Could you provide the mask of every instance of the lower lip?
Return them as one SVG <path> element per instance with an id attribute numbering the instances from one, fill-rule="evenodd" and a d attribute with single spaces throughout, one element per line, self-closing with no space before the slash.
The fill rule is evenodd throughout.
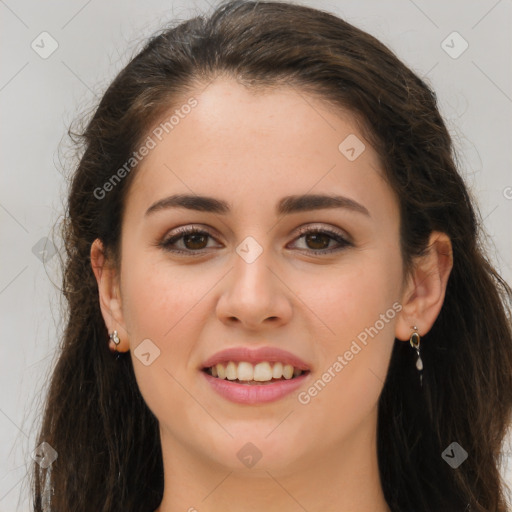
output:
<path id="1" fill-rule="evenodd" d="M 227 380 L 214 377 L 203 371 L 201 371 L 213 389 L 220 395 L 233 402 L 250 405 L 275 401 L 291 393 L 301 386 L 309 374 L 309 372 L 288 380 L 277 381 L 269 384 L 255 385 L 242 384 Z"/>

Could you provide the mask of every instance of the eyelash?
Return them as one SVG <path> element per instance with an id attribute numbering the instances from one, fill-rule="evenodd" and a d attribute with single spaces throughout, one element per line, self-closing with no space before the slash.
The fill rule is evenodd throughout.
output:
<path id="1" fill-rule="evenodd" d="M 191 250 L 183 250 L 171 248 L 174 243 L 188 235 L 205 235 L 214 238 L 208 231 L 194 227 L 183 227 L 176 230 L 178 232 L 156 244 L 166 251 L 177 254 L 181 254 L 189 256 L 199 256 L 204 254 L 205 249 Z M 302 251 L 323 255 L 340 251 L 353 244 L 337 232 L 322 228 L 314 228 L 309 227 L 299 229 L 299 235 L 296 239 L 301 238 L 309 234 L 316 234 L 327 235 L 333 240 L 339 243 L 340 247 L 332 249 L 323 249 L 319 250 L 309 249 L 303 249 Z"/>

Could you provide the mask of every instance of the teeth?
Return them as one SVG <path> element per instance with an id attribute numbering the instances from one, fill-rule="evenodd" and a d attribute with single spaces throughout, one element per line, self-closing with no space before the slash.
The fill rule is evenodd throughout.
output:
<path id="1" fill-rule="evenodd" d="M 294 369 L 292 365 L 291 365 L 288 364 L 283 367 L 283 377 L 287 380 L 292 378 Z"/>
<path id="2" fill-rule="evenodd" d="M 223 379 L 227 378 L 226 377 L 226 373 L 225 368 L 223 364 L 217 364 L 215 367 L 216 369 L 218 378 Z M 213 374 L 213 369 L 214 367 L 212 367 L 212 376 Z"/>
<path id="3" fill-rule="evenodd" d="M 255 377 L 257 365 L 254 369 L 251 363 L 245 362 L 239 362 L 236 375 L 239 381 L 244 381 L 259 380 Z"/>
<path id="4" fill-rule="evenodd" d="M 220 363 L 210 368 L 211 376 L 217 377 L 221 379 L 236 380 L 247 382 L 255 381 L 258 382 L 268 382 L 274 379 L 284 379 L 288 380 L 294 377 L 300 376 L 304 371 L 296 368 L 289 364 L 284 364 L 280 362 L 273 363 L 265 362 L 261 362 L 254 365 L 244 361 L 237 363 L 230 361 L 225 365 Z"/>
<path id="5" fill-rule="evenodd" d="M 233 380 L 237 379 L 237 366 L 234 362 L 230 361 L 227 365 L 226 370 L 226 378 L 229 380 Z"/>
<path id="6" fill-rule="evenodd" d="M 281 378 L 282 376 L 283 367 L 282 363 L 278 362 L 274 364 L 272 374 L 273 378 Z"/>
<path id="7" fill-rule="evenodd" d="M 254 365 L 254 375 L 253 379 L 256 381 L 270 381 L 273 375 L 272 368 L 268 362 L 262 362 Z"/>

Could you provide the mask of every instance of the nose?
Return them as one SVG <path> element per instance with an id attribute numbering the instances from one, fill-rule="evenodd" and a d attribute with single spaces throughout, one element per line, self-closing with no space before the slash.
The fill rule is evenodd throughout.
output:
<path id="1" fill-rule="evenodd" d="M 224 283 L 225 288 L 218 301 L 216 311 L 218 318 L 224 323 L 231 326 L 238 325 L 246 330 L 255 331 L 282 326 L 289 322 L 292 315 L 292 308 L 291 297 L 293 293 L 287 285 L 284 278 L 280 273 L 276 264 L 271 261 L 270 250 L 264 250 L 251 264 L 235 253 L 234 268 L 228 275 Z"/>

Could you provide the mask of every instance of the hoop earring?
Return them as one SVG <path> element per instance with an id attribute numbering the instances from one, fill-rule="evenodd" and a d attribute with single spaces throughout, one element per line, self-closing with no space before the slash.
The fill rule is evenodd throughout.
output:
<path id="1" fill-rule="evenodd" d="M 417 331 L 417 326 L 412 326 L 413 332 L 410 337 L 410 343 L 411 347 L 415 349 L 417 354 L 416 367 L 419 373 L 420 377 L 420 386 L 422 386 L 423 362 L 421 358 L 420 351 L 420 336 Z"/>

